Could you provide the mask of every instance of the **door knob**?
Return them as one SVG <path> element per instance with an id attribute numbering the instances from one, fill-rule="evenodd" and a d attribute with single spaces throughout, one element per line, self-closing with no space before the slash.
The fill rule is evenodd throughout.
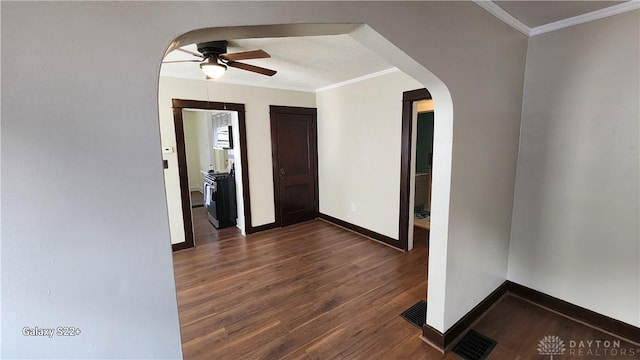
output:
<path id="1" fill-rule="evenodd" d="M 285 177 L 285 172 L 284 168 L 280 168 L 279 172 L 280 176 L 280 178 L 282 181 Z"/>

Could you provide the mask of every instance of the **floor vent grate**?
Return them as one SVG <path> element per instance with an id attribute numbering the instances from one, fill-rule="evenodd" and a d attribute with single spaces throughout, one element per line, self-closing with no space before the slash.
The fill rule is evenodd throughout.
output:
<path id="1" fill-rule="evenodd" d="M 426 303 L 423 299 L 405 311 L 400 315 L 402 317 L 409 322 L 420 329 L 422 329 L 426 319 Z"/>
<path id="2" fill-rule="evenodd" d="M 457 354 L 466 360 L 482 360 L 486 359 L 497 343 L 493 340 L 473 330 L 469 330 L 467 334 L 453 347 L 453 352 Z"/>

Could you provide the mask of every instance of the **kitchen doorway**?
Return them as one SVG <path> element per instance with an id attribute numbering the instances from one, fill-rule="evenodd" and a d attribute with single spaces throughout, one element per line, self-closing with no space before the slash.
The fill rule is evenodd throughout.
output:
<path id="1" fill-rule="evenodd" d="M 414 232 L 415 237 L 417 228 L 427 231 L 427 236 L 430 229 L 431 201 L 433 153 L 434 123 L 433 100 L 420 100 L 415 103 L 416 118 L 416 122 L 414 126 L 416 130 L 414 177 L 414 202 L 413 206 Z"/>
<path id="2" fill-rule="evenodd" d="M 423 88 L 404 92 L 402 104 L 402 125 L 401 150 L 400 204 L 399 235 L 403 251 L 409 251 L 413 249 L 414 237 L 414 209 L 416 188 L 416 140 L 418 112 L 418 106 L 421 102 L 428 101 L 429 106 L 433 107 L 432 97 L 428 90 Z M 429 207 L 431 197 L 429 194 Z M 427 234 L 430 235 L 430 227 Z"/>
<path id="3" fill-rule="evenodd" d="M 176 139 L 176 149 L 185 242 L 173 245 L 173 251 L 193 247 L 197 244 L 196 233 L 209 232 L 224 228 L 226 232 L 239 230 L 243 235 L 249 232 L 251 223 L 248 173 L 245 168 L 247 163 L 245 116 L 244 104 L 239 104 L 173 99 L 174 128 Z M 204 122 L 195 128 L 185 122 L 201 117 Z M 186 140 L 194 137 L 202 140 L 200 145 L 189 144 Z M 198 152 L 203 155 L 201 159 L 193 153 Z M 197 230 L 195 226 L 194 217 L 197 221 Z"/>

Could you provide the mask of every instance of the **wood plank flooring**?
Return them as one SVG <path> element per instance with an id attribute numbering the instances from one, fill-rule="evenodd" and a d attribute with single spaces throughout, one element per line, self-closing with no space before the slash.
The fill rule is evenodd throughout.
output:
<path id="1" fill-rule="evenodd" d="M 565 349 L 565 354 L 553 357 L 558 360 L 577 359 L 609 360 L 622 359 L 640 359 L 640 344 L 634 344 L 562 316 L 514 296 L 506 295 L 500 300 L 480 319 L 471 328 L 497 341 L 497 345 L 491 353 L 490 359 L 549 359 L 549 355 L 543 356 L 539 355 L 537 349 L 541 339 L 548 335 L 557 336 L 564 341 Z M 613 351 L 613 344 L 609 349 L 605 349 L 604 341 L 609 341 L 611 345 L 616 340 L 620 341 L 620 347 Z M 598 340 L 602 341 L 600 346 L 596 345 Z M 575 346 L 571 346 L 571 341 L 575 342 Z M 579 346 L 581 340 L 584 346 Z M 589 347 L 588 341 L 592 342 Z"/>
<path id="2" fill-rule="evenodd" d="M 398 315 L 426 295 L 427 231 L 415 232 L 414 251 L 403 253 L 343 229 L 318 220 L 242 237 L 236 228 L 216 230 L 206 226 L 193 210 L 197 247 L 173 253 L 184 359 L 460 359 L 453 353 L 442 354 L 418 338 L 421 332 Z M 553 334 L 569 338 L 603 338 L 607 335 L 515 298 L 508 296 L 497 303 L 473 328 L 500 342 L 489 359 L 544 359 L 536 351 L 538 342 L 543 335 Z"/>
<path id="3" fill-rule="evenodd" d="M 430 217 L 429 217 L 422 219 L 414 218 L 414 226 L 417 227 L 428 230 L 430 230 Z"/>
<path id="4" fill-rule="evenodd" d="M 200 207 L 196 208 L 192 208 L 192 214 L 194 233 L 194 240 L 196 247 L 208 243 L 237 239 L 242 236 L 240 231 L 237 227 L 233 226 L 220 229 L 216 229 L 208 220 L 206 207 Z"/>
<path id="5" fill-rule="evenodd" d="M 421 346 L 420 331 L 399 317 L 401 313 L 426 295 L 426 241 L 416 242 L 414 252 L 403 253 L 322 221 L 314 221 L 244 237 L 232 236 L 174 253 L 174 262 L 184 354 L 185 359 L 213 358 L 218 359 L 279 359 L 283 358 L 302 359 L 354 358 L 360 356 L 371 358 L 407 340 Z"/>
<path id="6" fill-rule="evenodd" d="M 191 191 L 190 194 L 191 204 L 192 208 L 196 208 L 204 206 L 204 196 L 202 192 L 198 191 Z"/>

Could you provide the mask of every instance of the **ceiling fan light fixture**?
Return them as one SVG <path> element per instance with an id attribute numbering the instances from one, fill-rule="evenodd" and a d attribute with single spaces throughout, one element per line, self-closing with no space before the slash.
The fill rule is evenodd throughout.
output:
<path id="1" fill-rule="evenodd" d="M 200 65 L 201 70 L 205 73 L 208 78 L 217 79 L 223 76 L 228 66 L 221 64 L 214 60 L 215 61 L 210 61 L 202 63 Z"/>

